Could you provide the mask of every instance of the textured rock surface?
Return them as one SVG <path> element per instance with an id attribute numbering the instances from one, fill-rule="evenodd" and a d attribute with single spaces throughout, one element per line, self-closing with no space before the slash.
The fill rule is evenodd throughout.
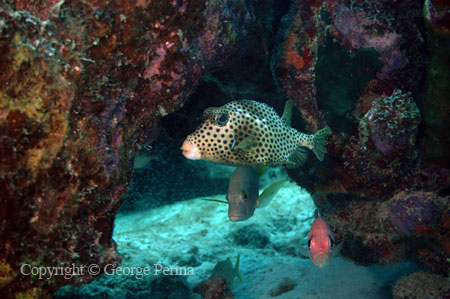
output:
<path id="1" fill-rule="evenodd" d="M 131 174 L 132 162 L 139 143 L 146 143 L 157 120 L 181 106 L 193 91 L 204 74 L 221 66 L 230 58 L 241 52 L 248 29 L 252 29 L 254 18 L 242 1 L 118 1 L 113 5 L 108 1 L 21 1 L 8 0 L 0 5 L 0 88 L 1 173 L 0 234 L 1 292 L 7 296 L 45 297 L 62 284 L 87 282 L 93 278 L 86 273 L 67 279 L 56 277 L 41 280 L 20 274 L 20 265 L 26 263 L 35 266 L 85 266 L 93 264 L 103 265 L 120 261 L 111 238 L 114 216 L 121 203 L 121 197 Z"/>
<path id="2" fill-rule="evenodd" d="M 194 288 L 194 291 L 202 296 L 202 298 L 217 299 L 230 299 L 234 298 L 233 294 L 227 285 L 225 278 L 217 277 L 219 278 L 212 278 L 204 281 Z"/>
<path id="3" fill-rule="evenodd" d="M 434 192 L 406 192 L 402 191 L 385 201 L 374 201 L 342 196 L 328 196 L 327 200 L 328 210 L 324 216 L 335 232 L 336 242 L 343 242 L 342 254 L 363 265 L 368 265 L 373 263 L 386 264 L 397 263 L 406 259 L 413 260 L 427 267 L 436 273 L 447 276 L 450 264 L 446 257 L 450 256 L 450 217 L 449 198 L 436 196 Z"/>
<path id="4" fill-rule="evenodd" d="M 280 90 L 297 105 L 305 122 L 304 131 L 313 132 L 327 125 L 333 130 L 328 140 L 328 154 L 322 163 L 311 156 L 302 168 L 289 170 L 289 175 L 313 194 L 317 206 L 326 211 L 335 230 L 342 235 L 349 256 L 362 263 L 386 263 L 398 261 L 410 255 L 408 244 L 425 242 L 432 234 L 437 240 L 435 249 L 422 250 L 420 255 L 412 246 L 413 256 L 440 274 L 444 274 L 445 260 L 450 254 L 445 240 L 437 232 L 448 237 L 447 219 L 450 203 L 442 199 L 449 195 L 450 175 L 448 148 L 448 83 L 448 70 L 441 69 L 448 64 L 448 12 L 446 4 L 439 1 L 425 1 L 425 11 L 419 1 L 294 1 L 288 15 L 284 16 L 279 36 L 280 41 L 272 58 L 271 66 Z M 420 206 L 423 210 L 408 210 L 412 215 L 402 213 L 388 227 L 378 222 L 388 216 L 380 210 L 382 201 L 391 202 L 403 192 L 430 192 L 430 197 L 410 197 L 405 202 Z M 428 202 L 429 198 L 440 198 L 441 205 L 433 207 L 434 201 Z M 354 229 L 367 224 L 367 230 Z M 394 210 L 404 209 L 398 205 Z M 437 266 L 444 261 L 444 267 Z M 392 231 L 394 224 L 398 229 Z"/>
<path id="5" fill-rule="evenodd" d="M 351 138 L 349 143 L 345 145 L 341 157 L 343 164 L 339 180 L 342 186 L 348 193 L 377 198 L 382 198 L 395 192 L 405 186 L 409 186 L 413 182 L 408 182 L 418 164 L 418 152 L 416 146 L 416 138 L 421 117 L 419 110 L 413 99 L 399 90 L 395 90 L 392 95 L 374 99 L 369 109 L 359 121 L 358 135 Z"/>
<path id="6" fill-rule="evenodd" d="M 396 284 L 393 290 L 393 299 L 420 298 L 427 298 L 431 299 L 450 298 L 450 282 L 449 280 L 434 274 L 425 272 L 416 272 L 399 280 Z"/>
<path id="7" fill-rule="evenodd" d="M 329 140 L 329 154 L 325 162 L 309 161 L 303 169 L 294 169 L 289 174 L 310 191 L 340 192 L 388 199 L 396 190 L 413 186 L 414 180 L 405 181 L 404 177 L 415 171 L 419 161 L 416 143 L 417 128 L 421 120 L 419 109 L 422 105 L 420 95 L 424 91 L 426 59 L 425 28 L 420 5 L 415 1 L 400 2 L 392 1 L 379 2 L 357 1 L 297 1 L 284 21 L 285 30 L 280 32 L 282 42 L 272 60 L 272 69 L 278 80 L 279 87 L 298 107 L 306 123 L 305 131 L 313 132 L 328 124 L 333 132 Z M 447 169 L 443 169 L 444 176 L 428 173 L 431 178 L 443 181 L 440 185 L 428 186 L 428 190 L 443 188 L 448 184 Z M 396 96 L 403 100 L 396 101 Z"/>
<path id="8" fill-rule="evenodd" d="M 72 266 L 103 265 L 119 261 L 112 235 L 113 220 L 131 175 L 134 156 L 139 148 L 156 137 L 158 119 L 170 113 L 161 123 L 172 138 L 183 138 L 191 129 L 185 123 L 199 123 L 194 117 L 205 108 L 243 97 L 267 101 L 281 112 L 285 96 L 295 102 L 304 120 L 292 119 L 296 128 L 309 133 L 328 125 L 332 129 L 326 159 L 320 163 L 312 156 L 302 168 L 290 170 L 290 176 L 312 193 L 317 206 L 321 207 L 340 240 L 345 240 L 343 253 L 361 263 L 391 263 L 410 256 L 439 274 L 446 274 L 450 252 L 449 164 L 448 61 L 449 35 L 447 5 L 441 1 L 425 1 L 424 11 L 419 1 L 315 1 L 216 1 L 212 0 L 178 1 L 112 1 L 101 0 L 49 1 L 5 0 L 0 6 L 0 187 L 0 290 L 5 296 L 46 297 L 60 285 L 84 283 L 93 279 L 87 273 L 67 279 L 60 277 L 42 280 L 20 274 L 20 265 L 25 263 L 34 266 Z M 266 245 L 264 233 L 260 239 L 234 238 L 236 243 Z M 183 105 L 189 96 L 191 106 L 186 114 L 170 114 Z M 151 176 L 151 170 L 141 167 L 142 176 Z M 280 251 L 291 251 L 282 243 Z"/>
<path id="9" fill-rule="evenodd" d="M 423 82 L 425 66 L 421 27 L 421 11 L 417 1 L 409 1 L 400 3 L 393 1 L 378 2 L 358 1 L 312 1 L 294 1 L 290 15 L 285 18 L 285 31 L 281 32 L 283 43 L 272 62 L 272 67 L 279 80 L 279 86 L 297 105 L 306 121 L 310 130 L 315 130 L 323 125 L 325 120 L 336 133 L 348 132 L 352 124 L 352 113 L 356 106 L 361 105 L 364 99 L 363 95 L 371 91 L 379 95 L 392 93 L 395 88 L 417 92 Z M 408 13 L 404 13 L 405 6 L 409 8 Z"/>

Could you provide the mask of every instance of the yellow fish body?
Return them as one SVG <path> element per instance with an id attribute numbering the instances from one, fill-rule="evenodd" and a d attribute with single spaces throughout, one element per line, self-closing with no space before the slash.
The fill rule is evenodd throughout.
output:
<path id="1" fill-rule="evenodd" d="M 303 163 L 307 157 L 306 149 L 311 149 L 318 159 L 322 160 L 327 151 L 325 137 L 331 131 L 326 127 L 312 135 L 301 133 L 289 125 L 290 120 L 279 116 L 273 108 L 264 103 L 251 100 L 241 100 L 232 102 L 220 107 L 212 107 L 205 110 L 203 114 L 204 121 L 196 131 L 188 136 L 181 147 L 184 156 L 189 159 L 201 159 L 227 165 L 240 166 L 263 165 L 285 165 L 289 167 L 296 167 Z M 290 119 L 290 108 L 284 111 Z"/>

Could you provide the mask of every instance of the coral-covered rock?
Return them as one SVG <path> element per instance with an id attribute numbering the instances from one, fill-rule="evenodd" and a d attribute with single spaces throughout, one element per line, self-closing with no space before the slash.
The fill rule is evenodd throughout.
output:
<path id="1" fill-rule="evenodd" d="M 421 119 L 419 110 L 413 99 L 408 96 L 403 94 L 400 90 L 395 90 L 391 96 L 387 97 L 379 98 L 373 101 L 370 110 L 364 115 L 363 122 L 359 125 L 364 127 L 361 138 L 363 140 L 369 137 L 377 150 L 386 155 L 395 151 L 411 151 L 414 147 L 416 143 L 416 136 L 419 123 Z"/>
<path id="2" fill-rule="evenodd" d="M 0 131 L 0 183 L 2 194 L 0 201 L 0 244 L 1 292 L 7 296 L 46 297 L 60 285 L 89 282 L 94 276 L 85 271 L 68 279 L 56 275 L 49 279 L 40 279 L 20 272 L 21 265 L 26 264 L 34 267 L 59 267 L 72 266 L 80 269 L 96 263 L 101 270 L 105 264 L 113 264 L 119 261 L 112 235 L 114 216 L 121 203 L 121 198 L 130 177 L 137 145 L 153 138 L 152 129 L 159 118 L 181 107 L 197 85 L 203 75 L 229 62 L 228 58 L 237 56 L 245 45 L 246 35 L 255 20 L 242 1 L 118 1 L 112 7 L 110 1 L 42 1 L 8 0 L 0 5 Z"/>
<path id="3" fill-rule="evenodd" d="M 303 167 L 289 170 L 290 176 L 312 193 L 345 193 L 362 197 L 387 199 L 400 190 L 411 189 L 427 191 L 444 190 L 450 183 L 449 152 L 443 149 L 448 146 L 447 114 L 448 106 L 444 96 L 448 88 L 446 70 L 429 72 L 428 84 L 437 88 L 427 88 L 427 94 L 424 98 L 427 56 L 422 8 L 417 1 L 388 1 L 378 2 L 356 1 L 294 1 L 289 13 L 283 20 L 283 26 L 279 33 L 281 42 L 272 60 L 272 69 L 280 89 L 299 109 L 306 124 L 304 130 L 311 133 L 327 125 L 333 130 L 328 140 L 328 154 L 323 162 L 310 158 Z M 446 64 L 448 45 L 440 35 L 439 43 L 433 42 L 434 53 L 436 70 Z M 430 10 L 430 3 L 425 3 L 432 20 L 444 19 L 445 9 L 441 8 L 438 18 L 436 10 Z M 419 128 L 423 116 L 424 126 Z"/>
<path id="4" fill-rule="evenodd" d="M 385 3 L 361 1 L 319 1 L 310 1 L 293 1 L 290 15 L 286 18 L 285 31 L 280 32 L 284 41 L 273 60 L 273 69 L 279 80 L 280 87 L 299 108 L 310 130 L 317 130 L 326 121 L 336 133 L 348 131 L 351 124 L 355 108 L 358 104 L 362 103 L 367 92 L 371 91 L 380 95 L 391 92 L 396 88 L 418 93 L 424 78 L 424 46 L 420 25 L 421 9 L 416 1 L 401 2 L 389 1 Z"/>
<path id="5" fill-rule="evenodd" d="M 404 185 L 405 176 L 410 175 L 417 165 L 418 154 L 416 148 L 416 136 L 421 118 L 419 109 L 411 97 L 397 90 L 391 95 L 374 99 L 369 110 L 359 122 L 359 133 L 357 137 L 352 138 L 350 143 L 345 146 L 341 158 L 344 162 L 342 184 L 347 192 L 365 196 L 377 197 L 381 198 L 390 195 Z"/>
<path id="6" fill-rule="evenodd" d="M 320 27 L 318 19 L 319 9 L 321 5 L 320 1 L 310 0 L 312 1 L 293 1 L 291 4 L 291 11 L 287 20 L 286 15 L 282 21 L 280 43 L 277 48 L 271 62 L 272 70 L 282 92 L 286 94 L 298 107 L 309 129 L 314 131 L 320 128 L 323 123 L 323 117 L 320 117 L 315 96 L 316 96 L 315 77 L 315 66 L 317 62 L 318 49 L 320 41 L 323 37 L 323 32 L 317 31 Z"/>
<path id="7" fill-rule="evenodd" d="M 290 175 L 310 192 L 342 192 L 365 197 L 375 197 L 387 199 L 400 189 L 411 188 L 418 183 L 418 191 L 425 187 L 420 178 L 425 176 L 433 185 L 426 186 L 427 191 L 442 189 L 450 183 L 448 176 L 449 169 L 441 164 L 425 164 L 420 155 L 434 152 L 436 139 L 418 150 L 416 141 L 426 142 L 418 129 L 421 119 L 422 110 L 443 105 L 423 100 L 422 94 L 425 89 L 426 54 L 425 31 L 421 6 L 415 1 L 390 1 L 378 2 L 356 1 L 321 1 L 294 1 L 279 33 L 281 42 L 272 60 L 272 69 L 280 89 L 299 109 L 306 124 L 304 131 L 313 132 L 327 125 L 333 130 L 328 143 L 328 155 L 322 164 L 311 158 L 302 168 L 290 170 Z M 439 144 L 439 156 L 445 158 L 445 154 Z M 428 167 L 440 168 L 439 172 L 428 171 Z M 433 117 L 431 113 L 427 118 L 430 125 Z M 442 138 L 448 130 L 440 130 Z M 441 109 L 440 114 L 445 115 L 445 109 Z"/>
<path id="8" fill-rule="evenodd" d="M 393 299 L 426 298 L 433 299 L 450 298 L 450 281 L 446 278 L 435 274 L 424 272 L 416 272 L 399 280 L 396 284 L 393 289 Z"/>
<path id="9" fill-rule="evenodd" d="M 230 299 L 235 298 L 233 294 L 230 290 L 224 278 L 219 277 L 217 278 L 212 278 L 204 281 L 194 288 L 194 292 L 200 294 L 203 299 Z"/>
<path id="10" fill-rule="evenodd" d="M 364 265 L 375 263 L 382 264 L 396 263 L 408 258 L 426 266 L 434 272 L 445 276 L 450 265 L 446 259 L 450 254 L 450 236 L 449 223 L 450 208 L 447 197 L 439 197 L 431 192 L 405 192 L 401 191 L 386 201 L 357 200 L 345 198 L 345 195 L 337 196 L 328 195 L 326 200 L 328 207 L 325 217 L 333 231 L 338 242 L 343 242 L 341 253 Z"/>
<path id="11" fill-rule="evenodd" d="M 290 13 L 284 20 L 284 31 L 279 31 L 282 41 L 272 62 L 272 68 L 280 88 L 298 107 L 306 123 L 305 131 L 313 132 L 327 125 L 333 130 L 328 140 L 328 153 L 322 163 L 311 157 L 302 167 L 288 171 L 291 177 L 313 194 L 316 205 L 327 212 L 331 224 L 344 241 L 343 253 L 361 263 L 393 263 L 408 257 L 416 260 L 437 273 L 445 273 L 450 245 L 446 239 L 449 233 L 447 221 L 450 203 L 444 199 L 449 195 L 450 171 L 448 112 L 448 67 L 448 34 L 444 20 L 448 19 L 448 7 L 440 1 L 425 1 L 425 23 L 420 4 L 415 1 L 388 1 L 378 2 L 356 1 L 294 1 Z M 425 67 L 429 62 L 428 75 Z"/>
<path id="12" fill-rule="evenodd" d="M 329 198 L 331 202 L 337 201 L 326 215 L 325 219 L 335 234 L 335 238 L 337 242 L 343 242 L 343 246 L 340 253 L 363 265 L 367 265 L 375 263 L 382 264 L 396 263 L 402 261 L 405 257 L 405 245 L 399 238 L 399 234 L 396 234 L 394 229 L 390 223 L 385 220 L 386 215 L 380 215 L 381 208 L 377 203 L 368 201 L 347 201 L 342 198 Z"/>
<path id="13" fill-rule="evenodd" d="M 389 212 L 389 220 L 400 233 L 407 235 L 417 233 L 417 228 L 420 227 L 432 225 L 437 221 L 437 214 L 434 195 L 429 193 L 430 194 L 412 194 L 405 196 L 405 194 L 397 194 L 394 198 L 392 206 Z"/>
<path id="14" fill-rule="evenodd" d="M 102 266 L 120 261 L 111 235 L 114 217 L 130 177 L 135 154 L 140 145 L 154 140 L 157 120 L 182 106 L 201 81 L 214 84 L 224 95 L 222 101 L 244 95 L 275 94 L 266 74 L 254 76 L 255 65 L 264 65 L 274 46 L 277 50 L 270 63 L 280 91 L 296 103 L 304 119 L 304 131 L 313 132 L 327 125 L 332 129 L 326 159 L 320 164 L 311 157 L 302 168 L 290 170 L 290 175 L 314 194 L 319 207 L 332 197 L 359 198 L 356 202 L 343 201 L 326 215 L 347 245 L 347 255 L 360 261 L 388 263 L 400 260 L 412 250 L 411 254 L 436 272 L 442 273 L 444 253 L 450 252 L 448 238 L 450 213 L 445 200 L 450 180 L 445 140 L 448 136 L 447 79 L 436 80 L 448 60 L 446 52 L 430 45 L 446 43 L 445 9 L 436 1 L 426 1 L 425 9 L 432 60 L 428 76 L 429 92 L 422 98 L 426 59 L 422 10 L 419 1 L 306 1 L 294 0 L 280 27 L 279 46 L 261 33 L 278 28 L 263 10 L 287 2 L 226 0 L 134 1 L 77 0 L 57 1 L 5 0 L 0 5 L 0 149 L 0 286 L 2 294 L 11 297 L 46 297 L 60 285 L 86 283 L 95 277 L 85 270 L 80 275 L 58 276 L 47 279 L 21 273 L 21 266 L 85 268 L 93 263 Z M 270 241 L 264 230 L 246 228 L 245 238 L 230 235 L 236 243 L 258 248 L 264 248 Z M 228 65 L 229 70 L 204 78 L 205 74 Z M 416 133 L 419 120 L 418 106 L 424 119 L 423 130 Z M 394 195 L 408 188 L 421 194 Z M 264 86 L 252 90 L 249 77 Z M 243 66 L 240 54 L 255 59 Z M 239 78 L 224 85 L 224 79 L 235 76 Z M 196 98 L 201 98 L 210 95 L 197 90 Z M 385 203 L 367 201 L 373 198 L 386 199 Z M 245 48 L 258 48 L 257 56 Z M 422 247 L 419 237 L 429 241 Z M 417 137 L 420 147 L 418 151 L 414 143 Z"/>

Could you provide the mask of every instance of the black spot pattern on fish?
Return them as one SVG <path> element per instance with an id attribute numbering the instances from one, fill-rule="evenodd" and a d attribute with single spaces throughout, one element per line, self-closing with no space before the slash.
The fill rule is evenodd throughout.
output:
<path id="1" fill-rule="evenodd" d="M 298 147 L 302 146 L 312 149 L 314 136 L 301 133 L 285 124 L 273 108 L 264 103 L 251 100 L 241 100 L 232 102 L 220 107 L 212 107 L 204 110 L 204 121 L 196 131 L 187 137 L 190 141 L 198 147 L 203 159 L 229 165 L 278 165 L 288 163 Z M 240 143 L 252 140 L 245 149 L 239 148 Z M 217 120 L 229 119 L 225 125 Z"/>

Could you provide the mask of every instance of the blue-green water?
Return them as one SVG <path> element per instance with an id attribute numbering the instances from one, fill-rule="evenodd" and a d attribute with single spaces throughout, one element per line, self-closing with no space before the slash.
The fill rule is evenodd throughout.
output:
<path id="1" fill-rule="evenodd" d="M 235 281 L 230 288 L 236 298 L 270 298 L 275 294 L 281 298 L 389 298 L 395 283 L 399 278 L 418 270 L 418 266 L 408 262 L 389 266 L 361 266 L 338 255 L 334 256 L 328 266 L 321 268 L 314 266 L 311 261 L 300 253 L 298 243 L 306 245 L 306 238 L 314 218 L 315 207 L 309 194 L 294 183 L 289 183 L 279 193 L 269 206 L 255 211 L 255 215 L 247 221 L 239 222 L 231 222 L 227 215 L 227 205 L 203 200 L 204 196 L 154 208 L 119 214 L 117 218 L 113 237 L 123 258 L 123 264 L 116 270 L 108 269 L 105 274 L 90 284 L 77 289 L 66 287 L 54 296 L 58 298 L 66 298 L 72 296 L 76 298 L 201 298 L 199 294 L 191 293 L 192 289 L 202 281 L 209 278 L 216 263 L 229 257 L 234 263 L 238 254 L 240 255 L 240 270 L 244 282 Z M 262 188 L 272 179 L 285 175 L 283 168 L 274 168 L 261 178 Z M 209 164 L 219 177 L 228 175 L 223 168 Z M 166 292 L 161 291 L 161 286 L 154 283 L 163 278 L 168 279 L 164 283 L 167 288 Z M 206 198 L 222 200 L 226 195 L 219 194 Z M 278 286 L 286 284 L 290 287 L 284 289 Z M 228 172 L 232 171 L 234 167 L 229 167 Z"/>

